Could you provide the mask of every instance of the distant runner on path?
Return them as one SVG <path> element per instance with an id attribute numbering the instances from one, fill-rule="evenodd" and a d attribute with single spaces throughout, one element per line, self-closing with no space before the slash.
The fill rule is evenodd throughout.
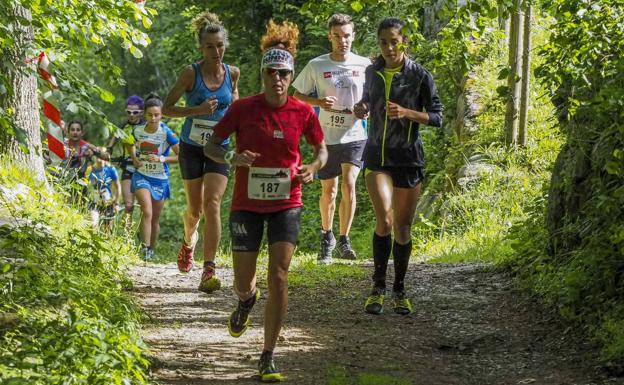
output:
<path id="1" fill-rule="evenodd" d="M 333 14 L 328 21 L 329 30 L 328 37 L 332 46 L 331 53 L 322 55 L 310 61 L 294 81 L 295 97 L 321 109 L 319 118 L 325 137 L 328 153 L 328 162 L 318 173 L 322 186 L 322 191 L 319 204 L 321 216 L 321 239 L 318 259 L 319 263 L 332 263 L 332 252 L 336 245 L 336 240 L 332 231 L 332 227 L 336 206 L 335 202 L 337 193 L 338 177 L 342 177 L 340 189 L 342 194 L 339 209 L 340 232 L 338 242 L 338 254 L 340 258 L 355 259 L 356 254 L 351 245 L 348 237 L 356 209 L 356 181 L 362 166 L 362 156 L 367 137 L 362 120 L 356 117 L 353 112 L 353 105 L 361 99 L 364 82 L 365 69 L 372 63 L 369 59 L 352 53 L 351 48 L 355 35 L 353 23 L 350 16 L 342 14 Z"/>
<path id="2" fill-rule="evenodd" d="M 124 229 L 129 230 L 132 220 L 132 214 L 134 207 L 134 196 L 131 190 L 131 180 L 135 169 L 132 163 L 132 158 L 127 151 L 128 147 L 125 143 L 131 137 L 134 127 L 145 124 L 144 115 L 144 100 L 135 94 L 126 99 L 126 120 L 117 130 L 112 136 L 107 145 L 108 150 L 112 157 L 111 161 L 118 163 L 121 170 L 121 185 L 125 211 L 124 220 Z"/>
<path id="3" fill-rule="evenodd" d="M 365 304 L 366 313 L 382 314 L 386 285 L 386 271 L 391 251 L 394 262 L 395 278 L 393 286 L 393 307 L 396 314 L 410 314 L 414 308 L 405 291 L 404 282 L 412 249 L 411 229 L 424 175 L 425 164 L 423 147 L 419 133 L 419 124 L 441 127 L 442 106 L 431 74 L 419 64 L 411 60 L 404 50 L 408 42 L 402 30 L 406 22 L 396 18 L 386 18 L 379 24 L 377 36 L 382 55 L 366 71 L 366 81 L 362 100 L 356 105 L 355 112 L 361 118 L 370 113 L 370 127 L 364 155 L 366 185 L 375 211 L 376 222 L 373 236 L 374 280 L 373 289 Z M 393 244 L 391 232 L 396 237 Z"/>
<path id="4" fill-rule="evenodd" d="M 99 158 L 95 158 L 93 165 L 90 170 L 88 177 L 91 185 L 92 191 L 89 207 L 93 224 L 97 228 L 101 226 L 101 228 L 105 234 L 112 234 L 112 227 L 121 193 L 121 186 L 116 169 L 107 162 Z M 99 149 L 101 153 L 106 153 L 106 148 L 102 147 Z"/>
<path id="5" fill-rule="evenodd" d="M 249 323 L 249 313 L 260 296 L 256 286 L 256 264 L 266 221 L 269 255 L 268 284 L 269 293 L 265 311 L 264 346 L 258 366 L 261 382 L 275 382 L 284 379 L 274 363 L 273 352 L 287 312 L 288 296 L 288 271 L 297 240 L 300 225 L 302 184 L 313 182 L 314 174 L 326 163 L 327 153 L 320 124 L 311 106 L 287 95 L 288 87 L 293 77 L 298 28 L 292 23 L 277 25 L 270 20 L 267 33 L 262 39 L 261 47 L 264 51 L 261 67 L 264 92 L 235 102 L 214 129 L 214 134 L 204 149 L 205 154 L 218 162 L 236 166 L 236 176 L 229 225 L 232 238 L 234 281 L 234 289 L 239 299 L 237 307 L 227 321 L 230 336 L 238 337 L 244 333 Z M 309 164 L 303 165 L 299 146 L 301 135 L 314 149 L 314 160 Z M 219 144 L 233 133 L 236 137 L 236 150 L 227 151 Z"/>
<path id="6" fill-rule="evenodd" d="M 180 166 L 187 199 L 187 208 L 184 214 L 184 229 L 183 240 L 178 255 L 178 267 L 180 272 L 189 272 L 194 266 L 193 256 L 198 237 L 197 230 L 202 213 L 205 220 L 203 233 L 204 269 L 198 290 L 208 293 L 220 288 L 220 282 L 215 273 L 215 259 L 221 236 L 220 206 L 227 184 L 230 169 L 225 165 L 214 161 L 204 155 L 202 149 L 213 134 L 213 128 L 222 117 L 232 102 L 238 99 L 237 83 L 240 75 L 239 68 L 223 63 L 223 59 L 228 43 L 228 33 L 215 14 L 206 11 L 195 18 L 193 22 L 197 33 L 202 60 L 185 67 L 165 100 L 164 114 L 168 116 L 186 118 L 181 132 L 180 155 Z M 182 95 L 186 96 L 186 107 L 180 107 L 175 105 Z M 230 141 L 226 139 L 220 145 L 226 151 Z"/>
<path id="7" fill-rule="evenodd" d="M 160 230 L 159 219 L 166 200 L 170 197 L 169 178 L 169 163 L 174 163 L 178 161 L 179 141 L 170 128 L 161 121 L 163 101 L 155 95 L 150 95 L 145 101 L 145 116 L 147 123 L 141 126 L 137 126 L 133 131 L 134 143 L 130 150 L 134 165 L 136 169 L 132 177 L 132 190 L 141 208 L 142 213 L 139 228 L 139 237 L 142 244 L 142 253 L 145 260 L 153 259 L 155 246 Z M 169 154 L 172 149 L 174 154 Z"/>

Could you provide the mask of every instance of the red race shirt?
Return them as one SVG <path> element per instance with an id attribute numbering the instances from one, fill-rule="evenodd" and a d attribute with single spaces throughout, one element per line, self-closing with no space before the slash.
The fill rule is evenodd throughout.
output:
<path id="1" fill-rule="evenodd" d="M 310 145 L 319 145 L 323 139 L 323 133 L 318 120 L 313 110 L 309 105 L 289 96 L 286 104 L 277 108 L 270 106 L 266 101 L 264 93 L 234 101 L 224 116 L 214 128 L 214 134 L 223 139 L 235 133 L 237 154 L 246 150 L 261 154 L 250 167 L 236 167 L 234 190 L 231 211 L 249 211 L 262 213 L 279 211 L 302 206 L 301 193 L 301 184 L 296 181 L 297 168 L 302 163 L 299 145 L 302 134 Z"/>

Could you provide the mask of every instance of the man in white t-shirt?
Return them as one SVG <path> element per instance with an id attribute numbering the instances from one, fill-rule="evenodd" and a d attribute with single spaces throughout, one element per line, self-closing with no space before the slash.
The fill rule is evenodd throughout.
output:
<path id="1" fill-rule="evenodd" d="M 312 105 L 320 108 L 319 117 L 329 155 L 327 163 L 318 173 L 322 186 L 322 194 L 320 199 L 321 225 L 321 242 L 318 261 L 322 263 L 331 263 L 332 252 L 336 245 L 336 240 L 332 232 L 332 228 L 338 184 L 338 176 L 342 177 L 341 190 L 342 196 L 339 207 L 340 235 L 338 242 L 338 250 L 340 258 L 355 259 L 357 255 L 352 248 L 348 236 L 356 208 L 356 180 L 362 166 L 362 156 L 367 136 L 363 121 L 354 116 L 353 107 L 361 98 L 363 89 L 365 68 L 371 64 L 370 59 L 351 53 L 351 46 L 354 40 L 354 25 L 349 15 L 335 14 L 330 17 L 328 37 L 332 46 L 332 52 L 318 57 L 310 61 L 294 81 L 295 97 Z"/>

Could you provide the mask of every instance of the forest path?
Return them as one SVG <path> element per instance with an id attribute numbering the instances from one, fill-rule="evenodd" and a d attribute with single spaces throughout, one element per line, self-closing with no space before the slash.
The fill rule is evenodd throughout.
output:
<path id="1" fill-rule="evenodd" d="M 352 266 L 361 270 L 361 277 L 290 286 L 289 314 L 276 351 L 276 362 L 290 384 L 307 385 L 508 384 L 607 384 L 624 383 L 619 379 L 607 379 L 594 367 L 595 357 L 590 346 L 583 344 L 571 329 L 564 330 L 554 317 L 513 290 L 508 275 L 478 265 L 444 265 L 412 264 L 406 279 L 408 291 L 414 300 L 415 312 L 408 316 L 395 315 L 389 306 L 382 316 L 364 314 L 363 302 L 370 289 L 368 279 L 372 266 Z M 219 270 L 224 288 L 208 296 L 195 290 L 201 274 L 201 268 L 182 276 L 174 264 L 149 264 L 132 268 L 131 275 L 135 285 L 133 290 L 149 317 L 145 322 L 144 338 L 151 347 L 153 356 L 152 379 L 154 383 L 171 385 L 192 384 L 258 384 L 256 366 L 263 339 L 262 321 L 267 290 L 264 282 L 258 283 L 263 297 L 252 312 L 250 327 L 242 337 L 235 339 L 228 335 L 226 321 L 236 302 L 232 289 L 233 270 L 225 268 Z M 391 265 L 387 276 L 394 277 Z"/>

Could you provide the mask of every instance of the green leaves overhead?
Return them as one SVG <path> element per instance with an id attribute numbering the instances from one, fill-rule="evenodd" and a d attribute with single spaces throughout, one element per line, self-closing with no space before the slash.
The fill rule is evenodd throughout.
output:
<path id="1" fill-rule="evenodd" d="M 17 55 L 0 55 L 0 84 L 1 94 L 12 94 L 8 74 L 23 66 L 22 61 L 35 57 L 43 50 L 52 58 L 55 76 L 60 79 L 60 90 L 64 98 L 68 98 L 67 104 L 73 101 L 85 111 L 92 110 L 93 97 L 99 97 L 109 104 L 115 99 L 110 92 L 99 89 L 95 83 L 83 80 L 92 78 L 93 68 L 110 81 L 121 83 L 119 68 L 112 63 L 110 53 L 114 46 L 120 46 L 129 51 L 136 57 L 142 57 L 142 51 L 151 41 L 148 35 L 141 28 L 149 28 L 152 23 L 151 19 L 156 13 L 152 9 L 138 7 L 133 0 L 0 0 L 0 50 L 10 47 L 17 51 Z M 21 27 L 32 28 L 34 32 L 34 39 L 21 46 L 15 46 L 15 30 Z M 31 14 L 31 19 L 18 15 L 14 10 L 18 8 L 25 10 Z M 10 116 L 5 112 L 0 114 L 0 121 L 10 121 Z M 85 62 L 93 65 L 84 65 Z"/>

